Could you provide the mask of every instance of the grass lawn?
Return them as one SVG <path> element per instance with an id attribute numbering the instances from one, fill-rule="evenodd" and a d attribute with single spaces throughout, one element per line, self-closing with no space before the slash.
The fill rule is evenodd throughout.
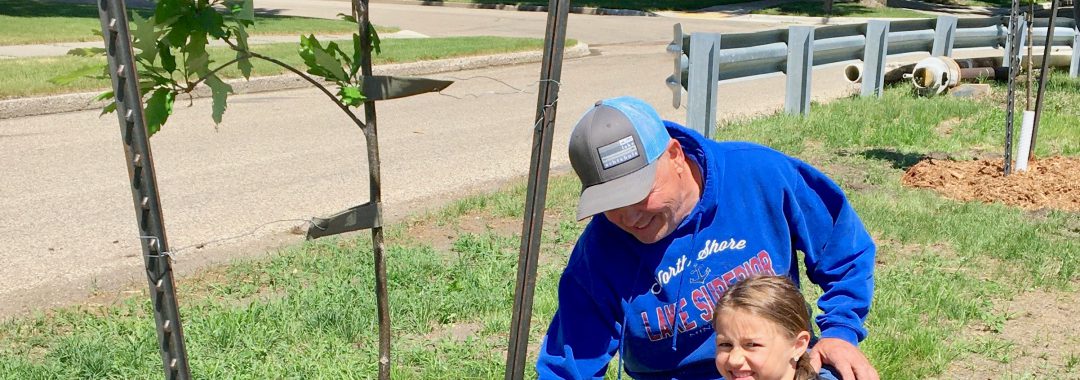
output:
<path id="1" fill-rule="evenodd" d="M 95 35 L 92 31 L 101 29 L 97 8 L 94 4 L 51 3 L 39 0 L 0 0 L 0 45 L 13 45 L 66 42 L 101 41 L 102 37 Z M 270 15 L 257 15 L 255 27 L 248 29 L 249 34 L 276 35 L 339 33 L 345 34 L 356 32 L 356 25 L 346 21 Z M 146 18 L 152 14 L 152 10 L 134 9 Z M 394 32 L 398 29 L 376 26 L 378 32 Z M 343 3 L 343 13 L 349 13 L 348 3 Z"/>
<path id="2" fill-rule="evenodd" d="M 838 2 L 833 4 L 831 16 L 838 17 L 896 18 L 929 18 L 934 16 L 907 9 L 886 7 L 878 8 L 867 7 L 856 3 Z M 751 14 L 782 15 L 820 17 L 825 16 L 822 1 L 797 1 L 757 10 L 751 11 Z"/>
<path id="3" fill-rule="evenodd" d="M 0 78 L 6 78 L 0 85 L 0 99 L 76 92 L 107 88 L 111 85 L 107 79 L 101 80 L 85 78 L 63 85 L 51 83 L 49 79 L 88 65 L 105 63 L 105 57 L 58 56 L 54 57 L 37 57 L 0 60 Z M 386 39 L 381 42 L 382 54 L 373 56 L 374 64 L 396 63 L 532 50 L 543 49 L 543 40 L 527 38 L 481 37 L 448 37 L 443 38 L 409 39 Z M 262 54 L 277 58 L 295 67 L 303 67 L 303 62 L 297 52 L 300 43 L 277 43 L 252 45 L 253 50 Z M 266 76 L 286 73 L 285 68 L 257 59 L 252 59 L 254 76 Z M 235 53 L 225 47 L 213 47 L 208 49 L 214 62 L 224 63 L 235 57 Z M 224 78 L 241 78 L 241 73 L 233 66 L 218 73 Z M 351 43 L 341 44 L 344 51 L 351 53 Z M 568 46 L 573 46 L 577 42 L 569 39 Z"/>
<path id="4" fill-rule="evenodd" d="M 938 152 L 959 156 L 997 151 L 1002 142 L 1001 86 L 994 97 L 980 101 L 946 98 L 917 98 L 905 86 L 887 89 L 882 99 L 841 99 L 825 105 L 816 104 L 807 118 L 779 114 L 720 126 L 724 138 L 760 142 L 800 157 L 823 169 L 842 186 L 879 246 L 875 299 L 868 323 L 870 337 L 861 345 L 884 379 L 968 378 L 944 373 L 954 361 L 999 364 L 1017 378 L 1074 378 L 1080 376 L 1074 346 L 1044 348 L 1036 340 L 1014 341 L 994 331 L 1020 316 L 1000 307 L 1031 292 L 1074 295 L 1080 282 L 1080 242 L 1068 233 L 1080 229 L 1080 214 L 1052 211 L 1035 213 L 1001 205 L 951 201 L 930 191 L 902 188 L 899 178 L 918 158 Z M 239 261 L 177 282 L 193 375 L 200 378 L 373 378 L 377 370 L 377 336 L 372 263 L 369 234 L 350 239 L 328 238 L 277 252 L 262 260 Z M 442 210 L 388 227 L 386 244 L 394 333 L 393 379 L 500 378 L 503 369 L 525 185 L 519 183 L 499 192 L 466 198 Z M 0 324 L 0 379 L 66 378 L 160 378 L 161 365 L 145 284 L 138 285 L 143 294 L 95 301 L 105 306 L 86 305 L 56 310 Z M 557 281 L 571 247 L 584 225 L 573 220 L 578 184 L 574 177 L 562 174 L 550 182 L 531 333 L 532 358 L 555 308 Z M 1080 81 L 1055 76 L 1047 92 L 1050 100 L 1039 133 L 1038 155 L 1080 155 L 1080 111 L 1071 106 L 1080 100 Z M 1041 374 L 1024 374 L 1027 369 L 1005 365 L 1012 360 L 1044 358 L 1055 367 Z M 948 120 L 953 132 L 941 135 L 935 127 Z"/>

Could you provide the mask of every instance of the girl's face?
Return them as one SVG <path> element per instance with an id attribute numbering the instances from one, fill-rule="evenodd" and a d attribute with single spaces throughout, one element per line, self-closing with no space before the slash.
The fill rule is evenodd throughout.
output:
<path id="1" fill-rule="evenodd" d="M 807 349 L 810 337 L 809 331 L 802 331 L 792 338 L 775 323 L 762 317 L 736 309 L 726 309 L 719 312 L 716 324 L 716 342 L 717 348 L 716 367 L 726 380 L 789 380 L 794 378 L 796 362 Z"/>

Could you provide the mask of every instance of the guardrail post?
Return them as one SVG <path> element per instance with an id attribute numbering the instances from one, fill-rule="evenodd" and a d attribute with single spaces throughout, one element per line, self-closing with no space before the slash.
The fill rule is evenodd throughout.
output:
<path id="1" fill-rule="evenodd" d="M 785 111 L 790 114 L 808 115 L 810 106 L 811 82 L 811 77 L 813 66 L 813 54 L 814 26 L 790 26 L 788 36 L 788 54 L 787 67 L 785 72 L 787 77 L 785 107 Z"/>
<path id="2" fill-rule="evenodd" d="M 1080 76 L 1080 29 L 1074 28 L 1074 33 L 1072 43 L 1072 53 L 1070 65 L 1070 77 L 1076 77 Z"/>
<path id="3" fill-rule="evenodd" d="M 719 74 L 719 64 L 720 34 L 714 33 L 692 33 L 690 39 L 690 56 L 688 86 L 688 102 L 687 107 L 688 127 L 710 138 L 716 123 L 717 91 Z"/>
<path id="4" fill-rule="evenodd" d="M 935 37 L 931 54 L 933 56 L 951 56 L 954 41 L 958 18 L 955 16 L 938 16 L 935 28 Z"/>
<path id="5" fill-rule="evenodd" d="M 1010 52 L 1012 52 L 1012 45 L 1018 43 L 1019 43 L 1021 48 L 1016 51 L 1022 51 L 1024 37 L 1024 33 L 1026 30 L 1026 23 L 1024 19 L 1018 16 L 1016 22 L 1020 25 L 1013 26 L 1011 19 L 1008 23 L 1008 27 L 1006 31 L 1006 38 L 1004 46 L 1004 50 L 1002 67 L 1010 67 Z M 1015 39 L 1013 37 L 1013 32 L 1014 30 L 1018 33 Z"/>
<path id="6" fill-rule="evenodd" d="M 673 75 L 669 77 L 665 80 L 665 85 L 669 87 L 673 94 L 672 106 L 677 109 L 681 106 L 682 91 L 684 90 L 682 82 L 683 74 L 688 71 L 689 63 L 688 58 L 683 49 L 684 37 L 680 22 L 673 25 L 673 40 L 667 47 L 667 53 L 672 55 L 674 60 Z"/>
<path id="7" fill-rule="evenodd" d="M 1029 36 L 1028 25 L 1027 20 L 1021 20 L 1019 28 L 1020 28 L 1019 38 L 1017 42 L 1019 45 L 1018 54 L 1018 64 L 1027 54 L 1027 45 L 1033 41 L 1029 41 Z"/>
<path id="8" fill-rule="evenodd" d="M 881 96 L 884 83 L 884 67 L 886 58 L 888 54 L 888 38 L 890 22 L 886 20 L 870 20 L 867 24 L 863 63 L 863 74 L 861 96 Z"/>

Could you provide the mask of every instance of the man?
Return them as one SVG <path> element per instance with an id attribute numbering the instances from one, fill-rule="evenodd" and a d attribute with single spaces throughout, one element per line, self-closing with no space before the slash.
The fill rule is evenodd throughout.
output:
<path id="1" fill-rule="evenodd" d="M 815 320 L 822 334 L 810 353 L 814 367 L 831 366 L 836 371 L 822 370 L 823 379 L 877 380 L 877 373 L 856 345 L 867 335 L 863 324 L 872 299 L 875 245 L 840 189 L 822 173 L 807 164 L 766 147 L 749 143 L 717 142 L 660 117 L 649 105 L 635 98 L 623 97 L 600 101 L 581 118 L 570 137 L 570 161 L 583 186 L 577 213 L 578 219 L 593 217 L 576 244 L 559 284 L 559 306 L 540 349 L 537 367 L 540 378 L 601 378 L 616 353 L 625 372 L 638 379 L 720 379 L 714 363 L 715 350 L 714 333 L 710 326 L 713 304 L 730 284 L 755 274 L 779 274 L 800 280 L 796 250 L 803 251 L 806 274 L 825 291 L 816 304 L 825 312 Z"/>

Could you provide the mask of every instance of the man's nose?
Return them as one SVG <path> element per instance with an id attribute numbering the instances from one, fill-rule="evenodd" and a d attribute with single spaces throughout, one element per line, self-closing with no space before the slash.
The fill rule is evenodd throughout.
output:
<path id="1" fill-rule="evenodd" d="M 625 206 L 616 210 L 621 220 L 627 223 L 633 223 L 641 217 L 641 212 L 637 204 Z"/>

